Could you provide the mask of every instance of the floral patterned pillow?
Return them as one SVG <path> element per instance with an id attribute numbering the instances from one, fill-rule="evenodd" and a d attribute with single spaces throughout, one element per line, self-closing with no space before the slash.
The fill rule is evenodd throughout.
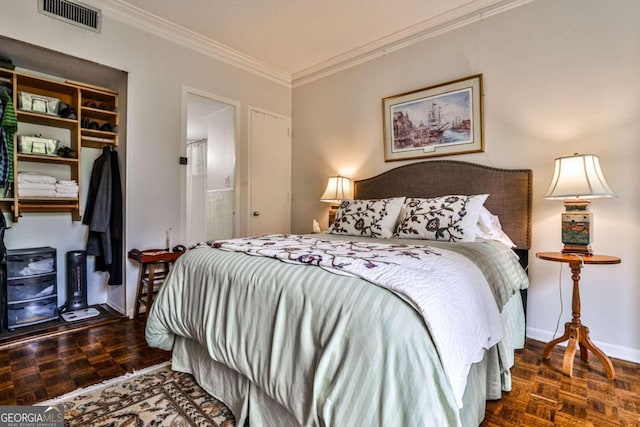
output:
<path id="1" fill-rule="evenodd" d="M 406 198 L 395 235 L 402 238 L 449 241 L 454 242 L 466 242 L 475 241 L 478 221 L 481 209 L 488 196 L 488 194 L 470 196 L 462 195 L 452 195 L 429 199 Z"/>
<path id="2" fill-rule="evenodd" d="M 400 211 L 403 205 L 405 198 L 392 198 L 372 200 L 357 200 L 343 201 L 335 215 L 335 219 L 329 230 L 330 233 L 335 234 L 388 238 L 392 236 L 395 231 Z"/>

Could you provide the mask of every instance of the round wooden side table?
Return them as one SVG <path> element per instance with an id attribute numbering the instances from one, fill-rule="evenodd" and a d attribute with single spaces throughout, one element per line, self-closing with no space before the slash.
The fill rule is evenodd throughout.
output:
<path id="1" fill-rule="evenodd" d="M 604 255 L 580 255 L 556 252 L 537 252 L 536 257 L 549 261 L 568 263 L 571 269 L 573 284 L 572 307 L 572 321 L 565 323 L 565 333 L 560 337 L 551 341 L 545 346 L 543 354 L 544 359 L 549 359 L 552 348 L 557 344 L 569 340 L 564 355 L 562 371 L 571 378 L 577 345 L 580 349 L 581 359 L 586 362 L 589 358 L 589 350 L 594 353 L 604 366 L 607 377 L 612 380 L 616 375 L 611 361 L 589 338 L 589 329 L 581 323 L 580 314 L 581 307 L 579 290 L 580 272 L 583 265 L 588 264 L 602 265 L 611 264 L 618 264 L 622 261 L 619 257 Z"/>

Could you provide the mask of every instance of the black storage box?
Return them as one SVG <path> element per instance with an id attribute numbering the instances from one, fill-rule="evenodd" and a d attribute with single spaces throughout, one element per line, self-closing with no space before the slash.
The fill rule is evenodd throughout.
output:
<path id="1" fill-rule="evenodd" d="M 6 302 L 7 326 L 9 330 L 34 324 L 58 319 L 57 288 L 57 256 L 55 248 L 47 247 L 40 247 L 12 250 L 8 250 L 6 257 Z"/>

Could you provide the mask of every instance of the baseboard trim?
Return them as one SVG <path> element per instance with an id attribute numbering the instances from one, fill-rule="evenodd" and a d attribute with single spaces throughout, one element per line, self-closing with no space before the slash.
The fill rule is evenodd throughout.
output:
<path id="1" fill-rule="evenodd" d="M 124 307 L 119 307 L 121 306 L 117 305 L 110 301 L 107 301 L 105 304 L 115 311 L 124 316 L 125 315 L 125 311 Z"/>
<path id="2" fill-rule="evenodd" d="M 640 350 L 602 342 L 592 339 L 593 343 L 603 351 L 608 357 L 615 358 L 636 363 L 640 363 Z M 526 327 L 526 336 L 529 338 L 544 342 L 550 342 L 553 338 L 553 332 L 529 327 Z M 566 342 L 558 344 L 558 346 L 566 347 Z M 561 335 L 563 331 L 560 331 L 557 336 Z"/>

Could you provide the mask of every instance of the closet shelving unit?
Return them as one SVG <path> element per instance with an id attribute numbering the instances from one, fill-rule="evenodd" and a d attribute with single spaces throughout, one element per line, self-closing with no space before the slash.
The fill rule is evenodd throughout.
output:
<path id="1" fill-rule="evenodd" d="M 80 198 L 19 197 L 18 173 L 25 162 L 54 164 L 70 168 L 70 179 L 77 181 L 81 193 L 81 157 L 82 147 L 99 148 L 106 146 L 117 147 L 118 143 L 117 127 L 119 123 L 118 102 L 118 92 L 74 81 L 60 81 L 6 69 L 0 69 L 0 78 L 12 81 L 13 103 L 19 123 L 29 123 L 48 127 L 68 130 L 68 141 L 61 141 L 61 145 L 70 147 L 77 158 L 69 158 L 52 155 L 41 155 L 29 153 L 20 153 L 17 136 L 20 132 L 20 127 L 14 138 L 14 146 L 13 169 L 14 173 L 13 194 L 0 199 L 0 204 L 12 210 L 14 223 L 26 212 L 70 212 L 74 221 L 81 221 L 82 209 Z M 48 114 L 20 109 L 18 99 L 20 91 L 45 97 L 55 98 L 72 107 L 76 113 L 76 118 L 64 118 L 57 115 Z"/>
<path id="2" fill-rule="evenodd" d="M 91 123 L 96 123 L 101 129 L 103 125 L 108 124 L 112 130 L 104 130 L 87 128 L 81 126 L 79 136 L 82 147 L 99 148 L 106 146 L 111 146 L 116 147 L 118 144 L 118 138 L 117 127 L 119 124 L 118 101 L 118 93 L 111 90 L 78 82 L 66 81 L 79 89 L 80 99 L 80 123 L 84 117 Z"/>

